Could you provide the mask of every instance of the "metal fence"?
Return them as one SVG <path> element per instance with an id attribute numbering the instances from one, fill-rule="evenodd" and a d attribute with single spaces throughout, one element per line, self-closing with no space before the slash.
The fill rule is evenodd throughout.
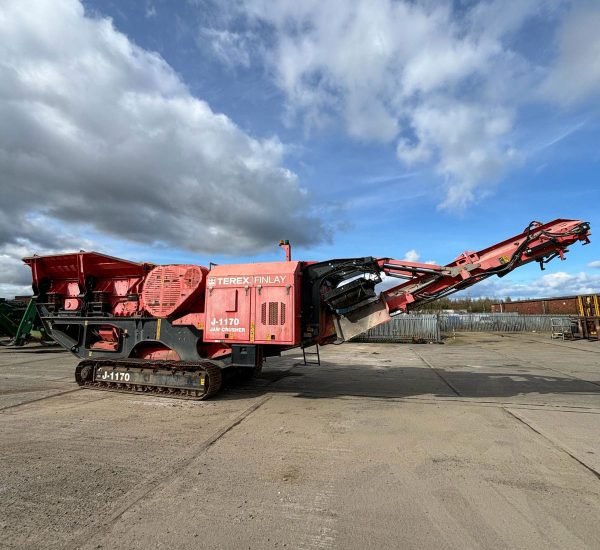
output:
<path id="1" fill-rule="evenodd" d="M 394 316 L 390 322 L 375 327 L 355 338 L 355 341 L 368 342 L 404 342 L 417 340 L 432 342 L 440 342 L 442 333 L 467 332 L 530 332 L 551 333 L 553 325 L 558 321 L 568 325 L 570 316 L 544 315 L 521 315 L 513 313 L 495 313 L 493 314 L 415 314 Z"/>
<path id="2" fill-rule="evenodd" d="M 442 333 L 463 331 L 472 332 L 546 332 L 550 333 L 552 329 L 552 319 L 565 319 L 565 323 L 568 323 L 569 316 L 543 315 L 496 314 L 442 314 L 439 316 L 440 330 Z"/>
<path id="3" fill-rule="evenodd" d="M 404 342 L 416 340 L 422 340 L 436 342 L 441 341 L 440 326 L 437 315 L 433 314 L 412 314 L 410 315 L 400 315 L 393 317 L 391 321 L 375 327 L 362 334 L 354 339 L 355 341 L 366 342 Z"/>

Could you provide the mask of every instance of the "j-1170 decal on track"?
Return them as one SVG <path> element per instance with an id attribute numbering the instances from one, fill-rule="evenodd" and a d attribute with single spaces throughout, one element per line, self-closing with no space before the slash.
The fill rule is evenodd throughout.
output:
<path id="1" fill-rule="evenodd" d="M 99 370 L 96 374 L 96 380 L 106 381 L 125 382 L 130 382 L 130 373 L 126 372 L 113 371 Z"/>

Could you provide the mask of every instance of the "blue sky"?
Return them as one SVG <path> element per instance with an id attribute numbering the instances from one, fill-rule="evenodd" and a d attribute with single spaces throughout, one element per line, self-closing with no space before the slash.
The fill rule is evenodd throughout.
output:
<path id="1" fill-rule="evenodd" d="M 298 260 L 372 255 L 448 262 L 465 249 L 477 250 L 521 231 L 532 219 L 576 218 L 598 223 L 600 148 L 600 7 L 597 2 L 551 0 L 423 2 L 384 1 L 224 2 L 197 0 L 182 1 L 34 0 L 25 7 L 17 0 L 9 0 L 0 7 L 0 113 L 5 123 L 0 130 L 0 170 L 2 182 L 0 237 L 0 294 L 7 296 L 26 291 L 28 272 L 18 263 L 22 255 L 89 248 L 132 259 L 158 262 L 229 263 L 279 259 L 278 238 L 291 238 Z M 593 236 L 591 246 L 575 246 L 566 262 L 552 262 L 543 275 L 535 265 L 472 288 L 470 294 L 521 297 L 600 291 L 600 255 Z"/>

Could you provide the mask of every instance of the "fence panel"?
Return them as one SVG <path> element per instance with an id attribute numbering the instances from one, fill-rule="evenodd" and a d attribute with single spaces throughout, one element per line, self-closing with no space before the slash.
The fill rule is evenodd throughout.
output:
<path id="1" fill-rule="evenodd" d="M 367 342 L 409 342 L 415 340 L 423 340 L 433 342 L 437 342 L 441 340 L 438 319 L 436 314 L 411 314 L 409 315 L 399 315 L 392 318 L 390 322 L 374 327 L 365 333 L 355 338 L 354 341 Z"/>
<path id="2" fill-rule="evenodd" d="M 441 333 L 466 332 L 530 332 L 551 333 L 553 324 L 562 323 L 569 326 L 569 316 L 545 315 L 520 315 L 516 313 L 502 313 L 486 314 L 474 313 L 472 314 L 418 314 L 400 315 L 393 317 L 391 321 L 375 327 L 353 340 L 363 342 L 408 342 L 416 340 L 424 340 L 430 342 L 436 342 L 441 341 Z"/>
<path id="3" fill-rule="evenodd" d="M 564 319 L 565 323 L 568 323 L 569 316 L 544 315 L 495 314 L 443 314 L 439 315 L 440 331 L 443 333 L 464 331 L 475 332 L 551 332 L 552 328 L 552 319 Z"/>

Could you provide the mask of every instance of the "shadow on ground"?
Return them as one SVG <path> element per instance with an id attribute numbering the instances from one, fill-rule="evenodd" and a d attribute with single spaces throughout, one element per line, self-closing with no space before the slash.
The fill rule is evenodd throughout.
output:
<path id="1" fill-rule="evenodd" d="M 502 398 L 528 394 L 565 394 L 600 395 L 600 383 L 566 376 L 527 373 L 523 367 L 516 364 L 506 365 L 501 369 L 492 367 L 485 371 L 464 371 L 453 369 L 432 368 L 425 366 L 378 367 L 356 364 L 344 367 L 324 361 L 320 366 L 306 366 L 296 364 L 288 369 L 264 370 L 260 376 L 249 382 L 231 381 L 219 398 L 234 399 L 240 393 L 259 396 L 268 393 L 295 393 L 297 397 L 313 398 L 328 398 L 346 396 L 393 398 L 402 398 L 422 396 L 480 398 Z"/>

